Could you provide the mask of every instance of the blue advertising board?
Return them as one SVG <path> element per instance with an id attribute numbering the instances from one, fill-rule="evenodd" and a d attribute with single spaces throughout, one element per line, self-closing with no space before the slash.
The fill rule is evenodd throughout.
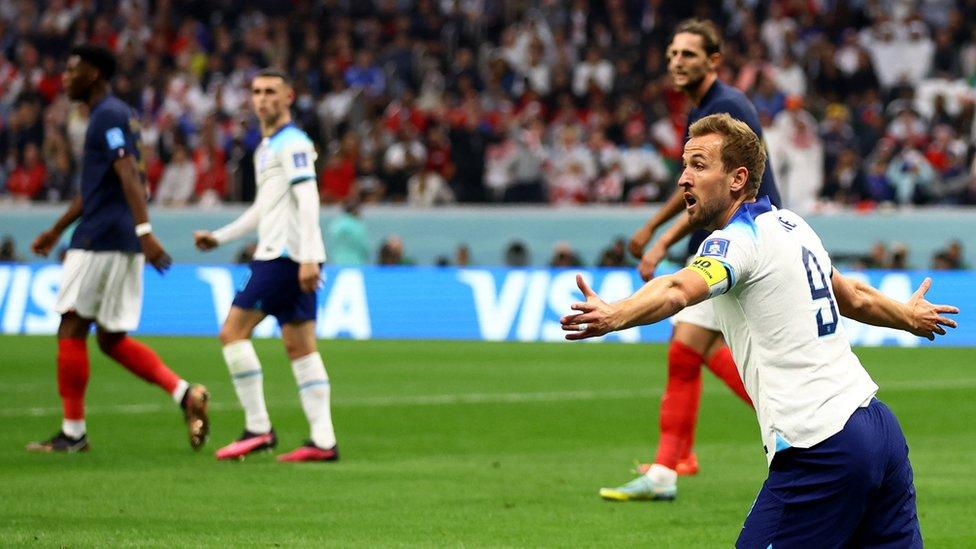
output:
<path id="1" fill-rule="evenodd" d="M 324 284 L 319 294 L 319 338 L 387 339 L 444 339 L 522 341 L 560 341 L 564 339 L 558 320 L 580 296 L 574 276 L 581 271 L 598 293 L 610 301 L 630 295 L 642 282 L 633 270 L 591 269 L 548 270 L 544 269 L 397 267 L 328 268 L 323 271 Z M 137 334 L 215 336 L 238 287 L 247 278 L 247 267 L 234 265 L 176 265 L 164 277 L 146 268 L 142 318 Z M 54 308 L 61 275 L 60 264 L 0 264 L 0 334 L 55 334 L 60 319 Z M 976 321 L 967 321 L 976 307 L 976 272 L 905 272 L 869 271 L 847 274 L 863 279 L 898 300 L 906 301 L 925 276 L 933 276 L 930 301 L 959 305 L 963 312 L 958 317 L 961 327 L 933 344 L 953 346 L 976 346 Z M 930 345 L 927 341 L 893 330 L 869 326 L 844 319 L 844 328 L 854 345 Z M 667 341 L 671 324 L 663 322 L 608 335 L 605 340 L 635 343 Z M 275 336 L 278 328 L 269 318 L 255 331 L 258 338 Z"/>

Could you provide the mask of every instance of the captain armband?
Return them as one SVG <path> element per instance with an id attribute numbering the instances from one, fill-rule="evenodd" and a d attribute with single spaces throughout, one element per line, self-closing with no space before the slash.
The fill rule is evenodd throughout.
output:
<path id="1" fill-rule="evenodd" d="M 715 258 L 698 256 L 686 267 L 703 278 L 709 289 L 709 297 L 714 297 L 725 293 L 731 288 L 733 280 L 730 269 L 725 263 Z"/>

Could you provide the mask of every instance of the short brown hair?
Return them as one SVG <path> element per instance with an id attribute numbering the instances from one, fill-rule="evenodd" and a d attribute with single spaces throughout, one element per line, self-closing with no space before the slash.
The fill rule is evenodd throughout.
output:
<path id="1" fill-rule="evenodd" d="M 688 19 L 681 22 L 677 27 L 672 36 L 672 42 L 675 35 L 682 33 L 688 33 L 697 35 L 702 38 L 703 46 L 706 55 L 710 56 L 717 53 L 721 53 L 722 43 L 721 35 L 715 24 L 708 20 L 694 19 Z"/>
<path id="2" fill-rule="evenodd" d="M 254 77 L 255 79 L 261 77 L 272 77 L 281 79 L 286 86 L 291 86 L 291 80 L 289 76 L 286 72 L 273 68 L 265 68 L 256 73 Z"/>
<path id="3" fill-rule="evenodd" d="M 747 124 L 733 118 L 727 113 L 708 115 L 694 123 L 689 127 L 689 136 L 695 138 L 713 134 L 720 135 L 723 139 L 721 157 L 724 170 L 728 172 L 744 166 L 748 171 L 749 176 L 746 193 L 750 197 L 756 197 L 763 176 L 766 160 L 766 152 L 763 144 L 758 137 Z"/>

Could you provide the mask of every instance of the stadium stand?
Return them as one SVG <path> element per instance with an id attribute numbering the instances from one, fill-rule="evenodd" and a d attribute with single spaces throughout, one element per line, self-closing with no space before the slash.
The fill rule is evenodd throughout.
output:
<path id="1" fill-rule="evenodd" d="M 689 16 L 710 17 L 726 31 L 722 78 L 746 92 L 760 111 L 786 205 L 803 213 L 847 207 L 869 210 L 879 205 L 976 204 L 976 178 L 973 154 L 976 94 L 976 4 L 964 0 L 828 2 L 738 0 L 705 4 L 667 0 L 532 2 L 497 0 L 336 0 L 276 2 L 183 1 L 8 0 L 0 3 L 0 189 L 3 201 L 62 201 L 73 194 L 87 113 L 62 93 L 60 76 L 70 44 L 87 41 L 109 46 L 121 57 L 115 92 L 141 112 L 147 177 L 160 202 L 206 206 L 228 201 L 250 201 L 255 188 L 251 156 L 260 138 L 247 106 L 249 79 L 266 64 L 287 69 L 296 79 L 296 117 L 320 148 L 320 196 L 333 203 L 355 196 L 367 202 L 402 202 L 423 207 L 455 202 L 627 203 L 659 201 L 673 184 L 687 104 L 669 85 L 663 49 L 676 22 Z"/>

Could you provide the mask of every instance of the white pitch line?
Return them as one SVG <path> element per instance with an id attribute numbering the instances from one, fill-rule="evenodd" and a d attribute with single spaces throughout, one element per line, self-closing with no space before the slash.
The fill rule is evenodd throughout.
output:
<path id="1" fill-rule="evenodd" d="M 469 393 L 430 395 L 341 398 L 332 403 L 335 408 L 416 406 L 433 406 L 463 404 L 502 403 L 528 403 L 568 401 L 619 400 L 635 398 L 659 398 L 661 389 L 636 389 L 632 390 L 588 390 L 548 392 L 484 393 Z M 904 392 L 976 389 L 976 379 L 958 379 L 960 380 L 892 381 L 881 384 L 882 399 L 886 392 Z M 145 404 L 95 405 L 87 407 L 88 414 L 102 415 L 117 414 L 133 415 L 165 412 L 174 408 L 171 404 L 149 403 Z M 61 413 L 61 407 L 0 408 L 0 418 L 47 417 L 58 417 Z M 235 402 L 211 402 L 210 410 L 219 411 L 240 409 Z M 727 394 L 729 390 L 714 384 L 705 394 Z"/>

